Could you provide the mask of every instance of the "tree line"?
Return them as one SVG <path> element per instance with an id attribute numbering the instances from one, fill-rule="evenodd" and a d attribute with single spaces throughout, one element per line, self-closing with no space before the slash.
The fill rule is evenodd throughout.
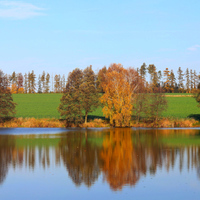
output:
<path id="1" fill-rule="evenodd" d="M 145 63 L 138 69 L 131 67 L 126 69 L 120 64 L 113 63 L 107 68 L 103 66 L 96 75 L 91 66 L 87 67 L 83 70 L 77 68 L 70 72 L 66 81 L 64 76 L 55 75 L 54 80 L 54 92 L 62 92 L 63 93 L 58 110 L 61 116 L 66 122 L 66 126 L 78 126 L 82 123 L 88 121 L 88 114 L 97 109 L 101 105 L 104 116 L 110 121 L 111 126 L 120 127 L 127 127 L 131 126 L 131 121 L 134 117 L 137 123 L 142 119 L 154 121 L 156 124 L 163 113 L 167 108 L 167 101 L 165 97 L 165 92 L 175 92 L 176 88 L 180 92 L 193 92 L 197 93 L 196 100 L 200 103 L 200 93 L 198 93 L 200 87 L 199 79 L 198 79 L 191 70 L 192 75 L 188 76 L 188 84 L 185 89 L 183 82 L 183 75 L 180 67 L 179 70 L 178 85 L 172 70 L 170 73 L 167 67 L 164 71 L 163 76 L 166 80 L 161 82 L 162 73 L 156 70 L 155 65 L 150 65 L 147 67 Z M 10 76 L 5 75 L 1 71 L 1 89 L 3 94 L 7 94 L 7 100 L 1 98 L 2 102 L 10 102 L 9 104 L 7 113 L 14 114 L 15 103 L 12 104 L 12 98 L 11 93 L 19 93 L 19 91 L 27 93 L 35 93 L 36 87 L 35 81 L 36 77 L 33 70 L 31 73 L 25 74 L 25 80 L 20 72 L 17 76 L 15 72 Z M 50 75 L 44 72 L 41 76 L 39 74 L 38 85 L 38 93 L 50 93 Z M 150 82 L 146 80 L 147 71 L 150 75 Z M 1 107 L 2 112 L 6 113 L 5 108 Z"/>
<path id="2" fill-rule="evenodd" d="M 197 73 L 196 70 L 189 69 L 187 68 L 185 72 L 179 67 L 177 71 L 177 78 L 173 71 L 167 68 L 162 72 L 161 70 L 158 71 L 155 65 L 151 63 L 148 67 L 144 62 L 139 69 L 138 67 L 136 70 L 138 74 L 141 78 L 145 79 L 145 86 L 151 90 L 152 85 L 161 87 L 163 90 L 163 92 L 170 93 L 196 93 L 199 88 L 200 90 L 200 74 Z M 50 93 L 48 92 L 57 93 L 62 93 L 65 89 L 67 81 L 65 75 L 56 74 L 51 76 L 48 72 L 42 71 L 44 72 L 37 77 L 34 71 L 23 74 L 21 73 L 16 73 L 15 71 L 10 75 L 5 73 L 5 80 L 12 94 L 13 93 Z M 103 75 L 107 70 L 106 66 L 102 68 L 94 75 L 98 81 L 101 81 Z M 147 80 L 147 76 L 150 77 L 148 82 Z M 100 91 L 103 91 L 100 85 Z"/>

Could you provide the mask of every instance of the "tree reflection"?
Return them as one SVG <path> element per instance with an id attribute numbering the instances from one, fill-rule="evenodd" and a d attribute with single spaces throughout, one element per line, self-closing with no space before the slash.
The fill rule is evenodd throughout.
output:
<path id="1" fill-rule="evenodd" d="M 83 183 L 89 187 L 96 181 L 100 173 L 100 163 L 99 154 L 100 150 L 98 146 L 90 144 L 92 143 L 88 141 L 88 136 L 87 131 L 84 133 L 78 133 L 76 132 L 68 134 L 67 137 L 61 139 L 59 146 L 60 150 L 60 154 L 62 158 L 67 169 L 69 175 L 73 181 L 77 186 L 81 185 Z"/>
<path id="2" fill-rule="evenodd" d="M 135 185 L 135 184 L 139 179 L 140 178 L 139 167 L 137 160 L 138 160 L 138 156 L 136 152 L 134 149 L 131 138 L 131 133 L 130 129 L 115 129 L 110 131 L 110 134 L 105 137 L 103 144 L 103 148 L 101 152 L 101 157 L 103 161 L 103 165 L 102 169 L 104 173 L 104 176 L 108 183 L 110 184 L 111 188 L 115 190 L 120 189 L 125 184 Z"/>
<path id="3" fill-rule="evenodd" d="M 0 139 L 0 184 L 2 184 L 5 178 L 8 171 L 9 165 L 13 162 L 12 157 L 13 159 L 13 153 L 15 148 L 15 144 L 14 140 L 9 137 L 5 136 L 1 136 Z"/>
<path id="4" fill-rule="evenodd" d="M 114 190 L 120 190 L 126 185 L 135 186 L 139 181 L 142 176 L 151 175 L 156 175 L 158 169 L 164 170 L 169 173 L 176 166 L 181 171 L 189 171 L 195 169 L 199 178 L 200 176 L 200 143 L 199 130 L 160 130 L 156 129 L 146 130 L 138 129 L 133 131 L 132 129 L 109 129 L 105 131 L 100 131 L 96 132 L 92 131 L 72 131 L 55 137 L 51 135 L 40 135 L 8 136 L 0 135 L 0 185 L 4 181 L 9 168 L 27 168 L 34 170 L 40 167 L 45 170 L 55 166 L 59 167 L 63 164 L 66 168 L 69 176 L 77 186 L 84 184 L 89 187 L 96 181 L 101 173 L 110 186 Z"/>

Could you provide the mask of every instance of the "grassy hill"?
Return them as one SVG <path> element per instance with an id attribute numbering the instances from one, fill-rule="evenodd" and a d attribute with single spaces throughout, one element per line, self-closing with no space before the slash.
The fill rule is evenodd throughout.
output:
<path id="1" fill-rule="evenodd" d="M 51 93 L 53 94 L 13 94 L 13 99 L 15 100 L 13 101 L 17 103 L 16 111 L 17 109 L 16 116 L 17 117 L 21 117 L 26 118 L 24 117 L 45 118 L 60 118 L 59 112 L 58 112 L 57 108 L 60 102 L 60 97 L 61 99 L 62 94 L 57 94 Z M 200 108 L 197 107 L 197 103 L 193 97 L 189 96 L 185 96 L 185 94 L 177 94 L 180 96 L 168 96 L 166 97 L 168 101 L 168 107 L 167 111 L 163 113 L 164 118 L 165 117 L 182 118 L 186 118 L 190 116 L 192 116 L 198 118 L 200 115 Z M 102 108 L 98 108 L 97 110 L 92 113 L 90 113 L 90 115 L 98 117 L 103 117 Z M 183 95 L 182 97 L 179 95 Z"/>

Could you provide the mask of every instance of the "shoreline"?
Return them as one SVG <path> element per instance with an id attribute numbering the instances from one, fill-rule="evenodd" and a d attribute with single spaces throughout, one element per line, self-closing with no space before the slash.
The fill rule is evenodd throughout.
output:
<path id="1" fill-rule="evenodd" d="M 0 128 L 70 128 L 65 126 L 65 121 L 63 120 L 52 118 L 44 118 L 40 119 L 34 118 L 14 118 L 0 123 Z M 130 128 L 191 128 L 200 127 L 200 122 L 196 120 L 187 118 L 185 119 L 173 119 L 163 118 L 156 122 L 149 122 L 151 121 L 146 122 L 142 121 L 137 123 L 136 121 L 131 121 L 130 124 Z M 73 125 L 69 127 L 76 128 L 76 127 L 83 128 L 106 128 L 112 127 L 109 123 L 104 120 L 96 118 L 96 119 L 90 121 L 86 123 L 80 124 L 77 126 Z"/>

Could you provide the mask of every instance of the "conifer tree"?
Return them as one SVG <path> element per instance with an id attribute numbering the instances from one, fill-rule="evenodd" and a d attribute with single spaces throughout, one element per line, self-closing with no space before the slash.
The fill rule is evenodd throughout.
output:
<path id="1" fill-rule="evenodd" d="M 39 74 L 38 81 L 38 93 L 42 93 L 42 87 L 41 80 L 41 76 Z"/>
<path id="2" fill-rule="evenodd" d="M 141 78 L 144 79 L 145 79 L 146 71 L 147 68 L 145 67 L 147 67 L 145 63 L 143 63 L 139 70 Z"/>
<path id="3" fill-rule="evenodd" d="M 64 92 L 66 86 L 65 79 L 65 75 L 63 75 L 62 78 L 61 91 L 62 92 Z"/>
<path id="4" fill-rule="evenodd" d="M 198 84 L 198 77 L 195 69 L 194 71 L 194 75 L 193 80 L 195 92 L 196 92 Z"/>
<path id="5" fill-rule="evenodd" d="M 42 90 L 44 94 L 45 93 L 46 87 L 45 80 L 46 78 L 44 70 L 41 77 L 42 86 Z"/>
<path id="6" fill-rule="evenodd" d="M 154 64 L 150 64 L 147 69 L 148 69 L 148 73 L 150 74 L 151 84 L 153 81 L 153 77 L 155 76 L 156 68 Z"/>
<path id="7" fill-rule="evenodd" d="M 172 93 L 174 92 L 175 88 L 175 84 L 176 84 L 175 80 L 176 80 L 175 76 L 173 72 L 173 70 L 171 70 L 169 78 L 170 84 L 170 89 Z"/>
<path id="8" fill-rule="evenodd" d="M 184 79 L 183 76 L 184 78 L 183 70 L 182 72 L 181 67 L 179 67 L 178 72 L 178 80 L 179 92 L 183 93 L 184 89 L 184 84 L 183 83 Z"/>
<path id="9" fill-rule="evenodd" d="M 55 93 L 59 93 L 60 91 L 61 84 L 60 81 L 60 75 L 58 75 L 56 74 L 54 78 L 54 82 L 55 80 L 54 85 L 54 91 Z"/>
<path id="10" fill-rule="evenodd" d="M 28 77 L 26 73 L 25 72 L 24 79 L 24 93 L 27 93 L 28 91 Z"/>
<path id="11" fill-rule="evenodd" d="M 27 79 L 28 85 L 27 83 L 28 87 L 28 93 L 31 93 L 31 74 L 32 73 L 28 72 L 28 81 Z"/>
<path id="12" fill-rule="evenodd" d="M 36 74 L 35 76 L 33 69 L 32 72 L 30 74 L 30 93 L 35 93 L 36 85 L 35 78 L 36 80 Z"/>
<path id="13" fill-rule="evenodd" d="M 190 71 L 190 91 L 192 92 L 194 88 L 194 75 L 192 69 Z"/>
<path id="14" fill-rule="evenodd" d="M 22 73 L 19 73 L 17 76 L 17 93 L 22 93 L 20 92 L 23 88 L 23 82 L 24 82 Z"/>
<path id="15" fill-rule="evenodd" d="M 46 76 L 45 89 L 45 93 L 49 93 L 49 92 L 50 84 L 49 86 L 50 80 L 50 74 L 48 72 Z"/>
<path id="16" fill-rule="evenodd" d="M 187 68 L 185 73 L 186 81 L 186 90 L 188 94 L 190 91 L 190 76 L 189 69 Z"/>

